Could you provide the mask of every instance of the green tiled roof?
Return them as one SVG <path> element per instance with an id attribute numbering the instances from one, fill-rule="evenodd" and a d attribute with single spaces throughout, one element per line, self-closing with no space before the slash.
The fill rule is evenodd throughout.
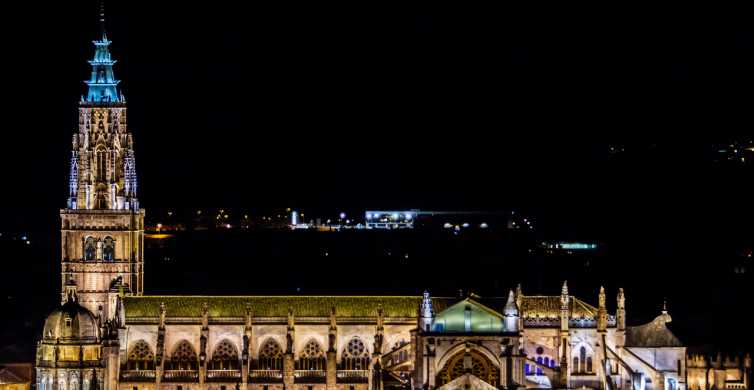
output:
<path id="1" fill-rule="evenodd" d="M 333 306 L 339 318 L 348 317 L 377 317 L 377 308 L 381 305 L 385 318 L 417 317 L 421 296 L 137 296 L 123 297 L 124 310 L 127 318 L 158 318 L 160 303 L 166 303 L 166 317 L 200 317 L 203 303 L 207 303 L 210 317 L 245 317 L 246 305 L 250 305 L 254 317 L 286 317 L 290 307 L 296 317 L 328 317 Z M 435 311 L 446 308 L 445 299 L 434 299 Z"/>
<path id="2" fill-rule="evenodd" d="M 339 318 L 377 317 L 377 309 L 381 304 L 385 318 L 410 318 L 417 317 L 421 296 L 128 296 L 123 298 L 126 318 L 158 318 L 160 302 L 165 302 L 167 317 L 200 317 L 203 303 L 207 303 L 210 317 L 244 317 L 247 303 L 249 303 L 254 317 L 287 317 L 288 308 L 292 308 L 296 317 L 328 317 L 332 307 L 336 307 L 336 313 Z M 524 296 L 522 313 L 525 318 L 539 317 L 548 318 L 558 318 L 560 309 L 560 296 Z M 597 312 L 596 308 L 572 296 L 569 303 L 570 314 L 572 318 L 595 317 Z M 439 313 L 461 300 L 457 298 L 440 298 L 434 297 L 433 302 L 435 313 Z M 505 301 L 502 297 L 485 300 L 492 311 L 501 312 Z"/>
<path id="3" fill-rule="evenodd" d="M 537 317 L 546 318 L 559 318 L 561 305 L 560 296 L 524 296 L 523 301 L 523 316 L 526 318 L 533 318 Z M 569 310 L 571 318 L 591 318 L 597 316 L 597 308 L 571 295 L 569 302 Z"/>

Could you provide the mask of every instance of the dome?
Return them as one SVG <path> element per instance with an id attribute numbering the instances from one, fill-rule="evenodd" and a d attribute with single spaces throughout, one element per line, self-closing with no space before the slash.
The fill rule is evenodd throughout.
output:
<path id="1" fill-rule="evenodd" d="M 92 312 L 77 303 L 76 298 L 69 298 L 67 302 L 52 312 L 46 319 L 43 332 L 43 341 L 54 341 L 58 340 L 62 343 L 81 343 L 96 342 L 98 338 L 98 328 L 96 319 Z"/>

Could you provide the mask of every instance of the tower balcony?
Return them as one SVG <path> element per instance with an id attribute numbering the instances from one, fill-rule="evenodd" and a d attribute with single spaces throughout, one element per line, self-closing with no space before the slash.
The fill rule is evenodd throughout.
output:
<path id="1" fill-rule="evenodd" d="M 79 102 L 79 107 L 93 107 L 122 108 L 128 107 L 124 101 L 91 101 L 83 100 Z"/>

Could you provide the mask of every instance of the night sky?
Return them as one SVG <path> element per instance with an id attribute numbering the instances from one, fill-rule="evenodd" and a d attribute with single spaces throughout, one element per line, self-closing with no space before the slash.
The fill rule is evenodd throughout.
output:
<path id="1" fill-rule="evenodd" d="M 382 4 L 318 3 L 241 6 L 239 2 L 107 1 L 107 26 L 118 77 L 129 104 L 129 125 L 135 136 L 137 165 L 143 207 L 303 207 L 325 210 L 406 207 L 437 209 L 493 209 L 527 208 L 568 229 L 614 227 L 617 232 L 649 226 L 661 231 L 734 225 L 752 216 L 752 168 L 714 167 L 708 156 L 714 145 L 751 132 L 754 77 L 754 19 L 748 10 L 718 5 L 634 7 L 563 5 L 550 8 L 442 6 L 425 3 Z M 4 225 L 30 227 L 41 221 L 56 226 L 57 208 L 64 206 L 71 134 L 76 130 L 77 102 L 84 89 L 97 28 L 95 0 L 68 2 L 21 2 L 5 6 L 3 81 L 3 201 Z M 614 157 L 607 150 L 611 144 L 626 146 L 626 152 Z"/>

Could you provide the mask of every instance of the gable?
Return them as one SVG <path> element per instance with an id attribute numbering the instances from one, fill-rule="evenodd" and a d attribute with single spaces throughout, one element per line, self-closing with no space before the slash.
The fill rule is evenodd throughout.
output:
<path id="1" fill-rule="evenodd" d="M 455 333 L 499 333 L 505 331 L 503 319 L 501 314 L 471 299 L 467 298 L 449 307 L 436 315 L 432 325 L 432 332 Z"/>

